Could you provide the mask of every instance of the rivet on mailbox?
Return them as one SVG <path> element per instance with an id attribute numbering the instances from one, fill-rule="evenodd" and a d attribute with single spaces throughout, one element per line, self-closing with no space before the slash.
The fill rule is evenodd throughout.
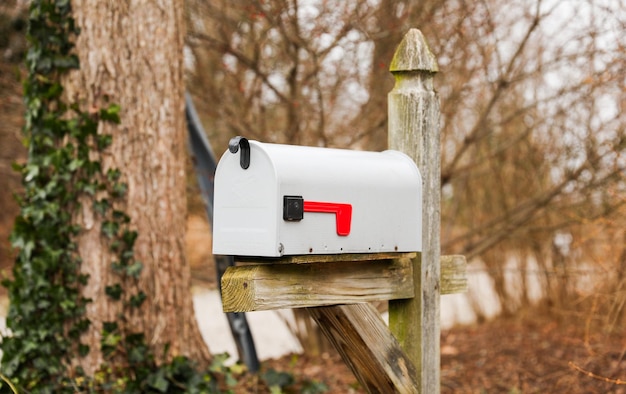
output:
<path id="1" fill-rule="evenodd" d="M 213 254 L 278 257 L 283 255 L 391 252 L 421 251 L 421 199 L 422 183 L 420 174 L 414 162 L 406 155 L 398 151 L 369 152 L 263 143 L 238 137 L 231 140 L 229 147 L 220 160 L 215 175 Z"/>

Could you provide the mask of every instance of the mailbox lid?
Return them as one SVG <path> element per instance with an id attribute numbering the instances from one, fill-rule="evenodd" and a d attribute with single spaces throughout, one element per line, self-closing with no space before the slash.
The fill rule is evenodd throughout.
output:
<path id="1" fill-rule="evenodd" d="M 215 183 L 214 253 L 257 256 L 273 256 L 307 254 L 361 253 L 421 250 L 421 177 L 415 164 L 408 156 L 396 151 L 372 152 L 272 144 L 250 141 L 250 164 L 248 169 L 241 168 L 239 154 L 225 153 L 218 166 Z M 284 196 L 300 196 L 304 201 L 338 204 L 349 204 L 352 208 L 349 235 L 337 234 L 337 216 L 331 213 L 305 212 L 301 220 L 289 221 L 283 219 Z"/>

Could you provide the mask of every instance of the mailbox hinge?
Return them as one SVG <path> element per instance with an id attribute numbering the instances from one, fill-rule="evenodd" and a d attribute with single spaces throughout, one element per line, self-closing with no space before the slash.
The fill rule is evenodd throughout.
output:
<path id="1" fill-rule="evenodd" d="M 250 146 L 248 141 L 245 137 L 237 136 L 230 139 L 229 144 L 229 151 L 234 154 L 238 152 L 241 147 L 240 160 L 240 164 L 241 168 L 245 170 L 249 167 L 250 163 Z"/>

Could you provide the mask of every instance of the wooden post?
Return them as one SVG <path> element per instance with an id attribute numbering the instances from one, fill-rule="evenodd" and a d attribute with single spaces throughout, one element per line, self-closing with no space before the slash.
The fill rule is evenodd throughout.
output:
<path id="1" fill-rule="evenodd" d="M 439 106 L 438 97 L 433 87 L 433 76 L 438 70 L 437 62 L 420 31 L 412 28 L 400 44 L 391 63 L 390 70 L 396 81 L 393 89 L 388 96 L 389 148 L 401 151 L 412 157 L 418 166 L 423 178 L 422 235 L 422 254 L 414 259 L 414 274 L 415 295 L 414 299 L 390 301 L 390 328 L 408 356 L 412 360 L 419 375 L 417 379 L 420 393 L 440 393 L 440 387 L 440 185 L 440 155 Z"/>

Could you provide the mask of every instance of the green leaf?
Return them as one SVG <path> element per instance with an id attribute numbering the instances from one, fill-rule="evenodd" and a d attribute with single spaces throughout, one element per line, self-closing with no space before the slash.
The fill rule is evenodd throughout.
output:
<path id="1" fill-rule="evenodd" d="M 25 167 L 25 165 L 16 162 L 12 162 L 11 165 L 12 169 L 16 172 L 22 172 Z"/>
<path id="2" fill-rule="evenodd" d="M 79 64 L 78 57 L 74 55 L 70 55 L 72 56 L 56 57 L 54 58 L 52 63 L 54 67 L 60 68 L 66 70 L 79 68 Z"/>
<path id="3" fill-rule="evenodd" d="M 120 284 L 118 282 L 117 284 L 110 286 L 106 286 L 105 289 L 105 293 L 111 298 L 116 301 L 120 299 L 123 292 L 123 290 Z"/>
<path id="4" fill-rule="evenodd" d="M 159 369 L 159 370 L 149 376 L 147 380 L 148 385 L 153 388 L 162 393 L 166 393 L 169 387 L 169 383 L 165 377 L 164 378 L 164 373 L 163 369 Z"/>
<path id="5" fill-rule="evenodd" d="M 104 336 L 102 340 L 103 347 L 104 346 L 114 347 L 116 346 L 121 342 L 122 338 L 120 335 L 117 335 L 110 333 L 109 334 Z"/>
<path id="6" fill-rule="evenodd" d="M 118 328 L 118 324 L 115 322 L 103 322 L 103 327 L 104 333 L 111 333 L 117 330 Z"/>
<path id="7" fill-rule="evenodd" d="M 97 184 L 95 183 L 89 182 L 85 184 L 84 184 L 82 188 L 83 191 L 88 194 L 92 196 L 95 195 L 97 187 Z"/>
<path id="8" fill-rule="evenodd" d="M 123 251 L 120 257 L 121 257 L 122 263 L 126 265 L 133 258 L 134 254 L 133 250 L 132 249 L 128 249 Z"/>
<path id="9" fill-rule="evenodd" d="M 104 135 L 99 135 L 97 139 L 97 146 L 99 150 L 103 150 L 110 146 L 112 143 L 113 139 L 111 135 L 106 134 Z"/>
<path id="10" fill-rule="evenodd" d="M 294 383 L 294 378 L 291 374 L 284 372 L 279 372 L 273 369 L 270 369 L 261 375 L 261 377 L 270 388 L 274 387 L 283 388 Z"/>
<path id="11" fill-rule="evenodd" d="M 80 357 L 84 357 L 88 355 L 90 350 L 90 347 L 87 345 L 80 343 L 78 347 L 78 352 Z"/>
<path id="12" fill-rule="evenodd" d="M 319 394 L 328 392 L 329 388 L 328 387 L 325 383 L 317 381 L 305 381 L 301 390 L 301 394 Z"/>
<path id="13" fill-rule="evenodd" d="M 37 166 L 33 164 L 29 164 L 24 168 L 26 171 L 26 173 L 24 177 L 24 182 L 28 182 L 32 181 L 35 177 L 39 175 L 40 170 L 39 166 Z"/>
<path id="14" fill-rule="evenodd" d="M 118 210 L 114 210 L 113 213 L 113 219 L 122 223 L 128 223 L 130 222 L 130 218 L 125 212 Z"/>
<path id="15" fill-rule="evenodd" d="M 283 394 L 283 392 L 280 386 L 276 385 L 269 387 L 270 391 L 270 394 Z"/>
<path id="16" fill-rule="evenodd" d="M 108 108 L 100 110 L 100 118 L 105 121 L 109 121 L 117 124 L 120 123 L 120 118 L 119 114 L 121 107 L 117 104 L 111 104 Z"/>
<path id="17" fill-rule="evenodd" d="M 138 279 L 143 269 L 143 265 L 141 262 L 137 261 L 136 262 L 127 267 L 126 270 L 127 275 L 136 279 Z"/>
<path id="18" fill-rule="evenodd" d="M 128 352 L 128 358 L 129 362 L 133 363 L 137 363 L 137 364 L 145 362 L 149 357 L 149 352 L 145 345 L 144 346 L 140 345 L 129 347 Z"/>
<path id="19" fill-rule="evenodd" d="M 127 185 L 124 183 L 116 183 L 113 185 L 112 196 L 116 198 L 120 198 L 124 196 L 126 194 L 127 190 Z"/>
<path id="20" fill-rule="evenodd" d="M 125 269 L 125 266 L 122 264 L 118 262 L 115 262 L 111 263 L 111 269 L 116 273 L 120 274 L 124 273 Z"/>
<path id="21" fill-rule="evenodd" d="M 143 303 L 147 297 L 145 293 L 141 290 L 138 294 L 134 295 L 130 298 L 130 304 L 132 307 L 139 308 Z"/>
<path id="22" fill-rule="evenodd" d="M 76 305 L 75 301 L 71 299 L 65 299 L 60 302 L 61 309 L 66 310 L 73 309 Z"/>
<path id="23" fill-rule="evenodd" d="M 129 248 L 132 248 L 139 234 L 135 231 L 126 230 L 122 235 L 123 240 Z"/>
<path id="24" fill-rule="evenodd" d="M 110 207 L 109 201 L 106 199 L 103 199 L 95 201 L 93 205 L 94 209 L 99 215 L 104 216 L 107 212 Z"/>
<path id="25" fill-rule="evenodd" d="M 88 274 L 80 274 L 78 277 L 78 283 L 84 286 L 87 285 L 90 275 Z"/>
<path id="26" fill-rule="evenodd" d="M 117 233 L 119 229 L 119 224 L 115 222 L 111 221 L 106 221 L 102 223 L 101 230 L 103 234 L 109 238 L 113 238 Z"/>
<path id="27" fill-rule="evenodd" d="M 73 159 L 69 164 L 67 168 L 71 171 L 73 172 L 75 171 L 82 166 L 84 162 L 81 160 L 77 159 Z"/>
<path id="28" fill-rule="evenodd" d="M 109 169 L 107 172 L 107 180 L 110 182 L 114 182 L 118 180 L 121 176 L 121 171 L 118 169 Z"/>

